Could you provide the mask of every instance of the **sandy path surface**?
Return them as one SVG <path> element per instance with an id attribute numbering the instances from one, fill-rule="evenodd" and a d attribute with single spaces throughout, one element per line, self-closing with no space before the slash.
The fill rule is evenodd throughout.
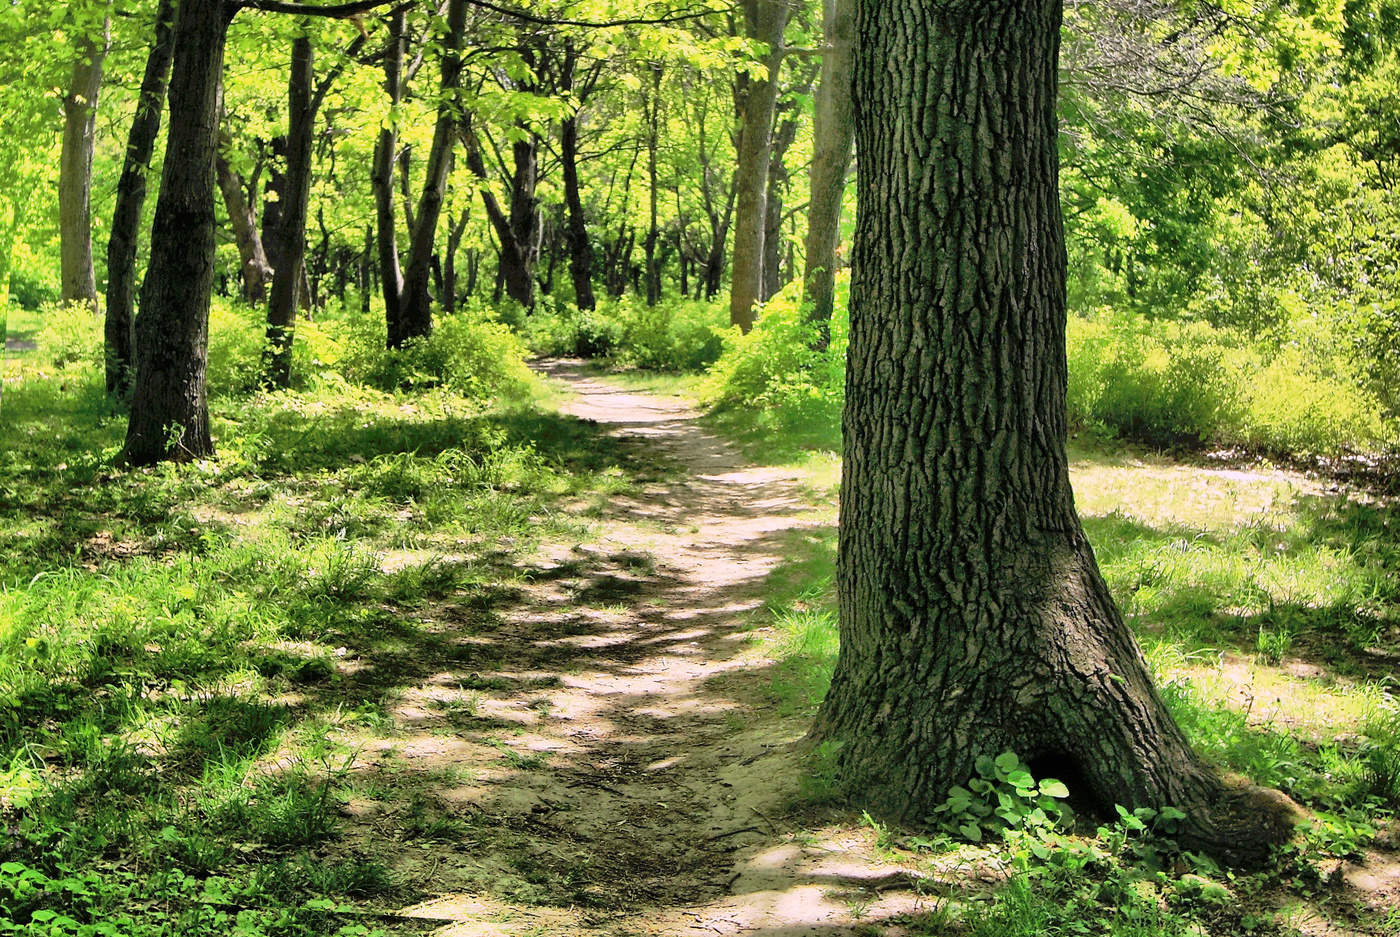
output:
<path id="1" fill-rule="evenodd" d="M 923 907 L 902 871 L 871 862 L 868 830 L 807 830 L 790 808 L 802 772 L 793 747 L 808 727 L 807 716 L 780 716 L 766 693 L 772 664 L 752 635 L 760 627 L 765 577 L 784 560 L 784 546 L 803 531 L 830 524 L 831 510 L 774 470 L 749 467 L 736 448 L 704 430 L 684 402 L 626 391 L 566 361 L 543 364 L 542 371 L 571 390 L 562 412 L 601 424 L 620 446 L 642 446 L 664 476 L 609 505 L 591 542 L 557 546 L 534 558 L 526 589 L 479 634 L 468 626 L 454 640 L 496 660 L 489 679 L 450 659 L 424 664 L 425 678 L 401 693 L 393 714 L 399 735 L 378 754 L 434 778 L 430 796 L 464 825 L 443 846 L 399 859 L 394 868 L 434 897 L 396 912 L 435 924 L 441 937 L 596 933 L 612 935 L 750 934 L 765 937 L 900 933 L 899 920 Z M 364 850 L 392 849 L 394 817 L 365 805 L 357 839 Z"/>

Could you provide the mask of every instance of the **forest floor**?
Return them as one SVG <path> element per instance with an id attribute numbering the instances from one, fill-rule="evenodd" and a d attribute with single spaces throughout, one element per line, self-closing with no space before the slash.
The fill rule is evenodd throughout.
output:
<path id="1" fill-rule="evenodd" d="M 140 936 L 433 934 L 437 937 L 704 937 L 1031 937 L 1049 933 L 1117 937 L 1400 937 L 1400 709 L 1394 694 L 1400 647 L 1400 503 L 1380 493 L 1263 464 L 1187 463 L 1096 439 L 1070 452 L 1078 506 L 1113 594 L 1136 630 L 1165 699 L 1197 749 L 1216 763 L 1287 792 L 1315 812 L 1315 822 L 1268 870 L 1244 876 L 1189 861 L 1116 820 L 1072 838 L 965 845 L 934 833 L 893 830 L 831 802 L 820 762 L 803 744 L 835 659 L 834 560 L 839 457 L 768 433 L 747 434 L 694 408 L 686 378 L 606 373 L 577 361 L 541 362 L 540 400 L 490 409 L 443 392 L 385 393 L 343 386 L 217 401 L 218 462 L 148 471 L 113 470 L 124 422 L 106 403 L 96 371 L 67 372 L 21 350 L 7 360 L 6 447 L 0 449 L 0 840 L 0 919 L 39 933 L 54 914 Z M 1059 858 L 1036 866 L 1026 850 L 1052 840 Z"/>
<path id="2" fill-rule="evenodd" d="M 390 857 L 392 871 L 434 896 L 399 913 L 441 926 L 441 937 L 591 933 L 625 935 L 748 934 L 767 937 L 869 933 L 871 924 L 922 911 L 928 886 L 874 857 L 870 829 L 809 829 L 792 816 L 804 773 L 797 751 L 809 719 L 782 715 L 768 690 L 774 663 L 755 636 L 768 577 L 787 558 L 793 536 L 832 525 L 835 505 L 813 503 L 812 493 L 777 469 L 751 467 L 737 448 L 704 428 L 686 402 L 636 392 L 588 375 L 576 362 L 550 362 L 543 371 L 568 389 L 562 412 L 606 427 L 612 444 L 633 449 L 658 465 L 658 477 L 611 503 L 588 543 L 557 543 L 534 557 L 516 594 L 489 612 L 443 610 L 444 657 L 416 659 L 412 681 L 401 674 L 393 736 L 343 740 L 357 749 L 352 786 L 376 788 L 377 799 L 350 799 L 342 846 L 359 853 Z M 404 844 L 402 812 L 428 800 L 461 834 L 433 844 Z M 483 655 L 454 652 L 463 646 L 480 646 Z"/>

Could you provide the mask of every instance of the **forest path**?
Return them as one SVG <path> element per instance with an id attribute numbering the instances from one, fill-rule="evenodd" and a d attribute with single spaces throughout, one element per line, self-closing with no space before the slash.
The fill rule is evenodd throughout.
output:
<path id="1" fill-rule="evenodd" d="M 590 542 L 545 549 L 522 574 L 525 584 L 509 604 L 459 625 L 455 642 L 472 653 L 425 665 L 419 686 L 404 688 L 392 713 L 400 735 L 381 755 L 406 760 L 422 783 L 415 795 L 444 806 L 458 832 L 435 844 L 398 845 L 394 870 L 434 897 L 395 913 L 434 923 L 439 937 L 597 933 L 608 935 L 750 935 L 782 937 L 902 933 L 897 922 L 922 907 L 903 871 L 871 862 L 871 831 L 805 831 L 788 815 L 803 772 L 794 746 L 809 726 L 809 716 L 778 713 L 767 691 L 773 662 L 754 640 L 768 575 L 783 562 L 795 536 L 831 525 L 832 510 L 776 470 L 752 467 L 735 447 L 705 430 L 685 402 L 630 391 L 590 375 L 579 362 L 553 361 L 538 368 L 569 393 L 561 412 L 598 423 L 621 448 L 637 451 L 660 472 L 605 508 Z M 370 808 L 359 823 L 358 848 L 383 855 L 406 837 L 403 814 L 375 816 Z"/>

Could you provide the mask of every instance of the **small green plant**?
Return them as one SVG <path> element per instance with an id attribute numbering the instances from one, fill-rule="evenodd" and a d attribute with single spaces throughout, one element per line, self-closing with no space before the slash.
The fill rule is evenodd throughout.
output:
<path id="1" fill-rule="evenodd" d="M 960 836 L 972 842 L 980 842 L 1009 830 L 1052 830 L 1069 818 L 1070 812 L 1064 800 L 1071 793 L 1061 781 L 1051 778 L 1036 780 L 1028 768 L 1014 752 L 1007 751 L 995 757 L 984 755 L 977 758 L 975 764 L 979 777 L 970 779 L 965 786 L 953 786 L 947 799 L 935 809 L 930 822 L 952 835 Z"/>

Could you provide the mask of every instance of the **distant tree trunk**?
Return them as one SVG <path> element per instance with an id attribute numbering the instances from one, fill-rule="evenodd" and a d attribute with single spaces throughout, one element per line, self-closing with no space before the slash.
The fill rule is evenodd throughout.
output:
<path id="1" fill-rule="evenodd" d="M 431 300 L 429 286 L 437 227 L 453 162 L 453 145 L 459 126 L 460 103 L 457 98 L 462 68 L 460 54 L 466 31 L 466 0 L 449 0 L 447 14 L 448 31 L 443 44 L 440 86 L 441 99 L 426 168 L 426 176 L 413 223 L 409 257 L 404 278 L 404 293 L 401 312 L 404 339 L 429 335 L 432 329 Z"/>
<path id="2" fill-rule="evenodd" d="M 464 208 L 455 219 L 449 216 L 448 229 L 448 240 L 442 265 L 442 287 L 440 300 L 444 314 L 450 316 L 456 313 L 458 275 L 456 259 L 470 216 L 469 210 Z"/>
<path id="3" fill-rule="evenodd" d="M 561 165 L 564 181 L 564 193 L 567 210 L 567 241 L 570 255 L 569 268 L 578 310 L 592 310 L 597 306 L 592 284 L 594 256 L 588 232 L 581 196 L 578 169 L 578 114 L 572 111 L 561 122 L 560 136 L 561 148 Z M 577 53 L 570 45 L 566 51 L 561 73 L 560 89 L 567 94 L 573 90 Z"/>
<path id="4" fill-rule="evenodd" d="M 737 200 L 734 224 L 734 244 L 731 280 L 730 321 L 745 333 L 754 325 L 754 307 L 761 293 L 767 195 L 766 191 L 771 148 L 771 133 L 779 88 L 780 71 L 784 54 L 783 36 L 790 8 L 784 0 L 746 0 L 745 7 L 749 37 L 764 43 L 768 50 L 763 61 L 767 74 L 749 80 L 742 98 L 736 177 Z"/>
<path id="5" fill-rule="evenodd" d="M 176 0 L 159 0 L 155 19 L 155 37 L 147 60 L 138 98 L 136 113 L 129 134 L 122 174 L 118 183 L 107 253 L 108 281 L 106 295 L 105 337 L 106 388 L 109 395 L 124 399 L 130 391 L 131 372 L 134 365 L 134 332 L 135 264 L 138 251 L 139 230 L 147 189 L 147 176 L 161 122 L 173 49 L 172 40 Z"/>
<path id="6" fill-rule="evenodd" d="M 826 48 L 822 61 L 821 76 L 814 102 L 814 148 L 810 179 L 811 192 L 805 245 L 804 300 L 808 308 L 808 318 L 818 330 L 814 345 L 818 350 L 826 348 L 830 341 L 830 325 L 834 310 L 834 283 L 837 264 L 836 251 L 839 240 L 841 211 L 852 148 L 851 60 L 854 31 L 853 14 L 854 0 L 824 0 L 824 40 Z"/>
<path id="7" fill-rule="evenodd" d="M 311 178 L 315 110 L 312 103 L 314 52 L 310 37 L 302 33 L 293 40 L 289 85 L 289 102 L 285 184 L 280 200 L 280 224 L 275 236 L 278 244 L 277 257 L 267 315 L 267 349 L 264 360 L 264 380 L 269 387 L 284 388 L 290 385 L 292 351 L 298 295 L 304 288 L 306 238 L 305 233 Z"/>
<path id="8" fill-rule="evenodd" d="M 919 821 L 975 772 L 975 758 L 1012 749 L 1040 772 L 1071 780 L 1101 808 L 1175 805 L 1189 812 L 1188 841 L 1234 855 L 1254 853 L 1291 829 L 1280 801 L 1250 794 L 1246 812 L 1192 750 L 1155 691 L 1131 633 L 1115 608 L 1074 509 L 1065 446 L 1065 253 L 1058 192 L 1057 58 L 1062 0 L 859 0 L 855 73 L 861 182 L 852 302 L 839 570 L 841 645 L 836 671 L 815 732 L 834 746 L 839 782 L 876 815 Z"/>
<path id="9" fill-rule="evenodd" d="M 59 209 L 61 284 L 62 301 L 81 303 L 96 311 L 97 297 L 92 251 L 90 199 L 96 116 L 105 58 L 110 44 L 110 18 L 104 15 L 99 36 L 82 36 L 77 45 L 78 57 L 73 68 L 68 93 L 63 97 L 64 127 L 59 176 Z"/>
<path id="10" fill-rule="evenodd" d="M 226 32 L 232 11 L 224 0 L 181 0 L 174 32 L 174 56 L 169 93 L 170 121 L 167 152 L 151 235 L 150 262 L 142 289 L 140 311 L 136 320 L 136 377 L 124 454 L 129 464 L 144 465 L 170 459 L 186 460 L 212 456 L 205 381 L 209 306 L 213 283 L 215 246 L 214 167 L 217 151 L 217 106 Z"/>
<path id="11" fill-rule="evenodd" d="M 244 300 L 251 304 L 260 306 L 266 299 L 266 286 L 274 271 L 265 249 L 253 206 L 249 203 L 245 188 L 245 180 L 233 170 L 223 152 L 232 146 L 230 136 L 225 128 L 224 110 L 221 99 L 218 109 L 218 150 L 215 163 L 217 180 L 240 257 Z"/>
<path id="12" fill-rule="evenodd" d="M 795 116 L 787 116 L 780 124 L 773 138 L 768 174 L 765 217 L 764 252 L 762 287 L 760 294 L 761 301 L 766 302 L 779 292 L 784 284 L 782 256 L 783 245 L 782 228 L 784 201 L 790 177 L 784 161 L 788 149 L 795 140 L 798 127 Z"/>
<path id="13" fill-rule="evenodd" d="M 380 130 L 375 150 L 371 181 L 376 207 L 377 239 L 380 277 L 385 307 L 387 345 L 391 348 L 401 347 L 405 338 L 402 311 L 403 281 L 397 243 L 397 225 L 394 204 L 394 169 L 397 158 L 398 140 L 397 127 L 392 123 L 404 96 L 404 62 L 406 43 L 406 14 L 403 8 L 396 8 L 390 15 L 390 40 L 384 55 L 385 85 L 391 104 L 391 118 Z"/>
<path id="14" fill-rule="evenodd" d="M 534 306 L 534 287 L 533 268 L 539 233 L 538 200 L 535 195 L 537 176 L 537 142 L 531 133 L 526 140 L 517 141 L 513 147 L 514 171 L 510 183 L 511 195 L 509 214 L 502 209 L 494 194 L 486 187 L 481 187 L 481 197 L 499 244 L 496 297 L 504 287 L 505 293 L 528 310 Z M 479 141 L 468 119 L 464 121 L 462 134 L 466 145 L 466 161 L 469 169 L 483 182 L 489 179 Z"/>
<path id="15" fill-rule="evenodd" d="M 647 236 L 644 243 L 646 290 L 646 301 L 648 306 L 655 306 L 660 298 L 660 270 L 656 255 L 659 236 L 658 211 L 659 194 L 658 189 L 658 156 L 661 101 L 660 89 L 662 76 L 660 63 L 651 63 L 650 68 L 652 81 L 650 91 L 644 104 L 647 126 L 646 142 L 648 159 L 648 180 L 649 224 Z"/>

